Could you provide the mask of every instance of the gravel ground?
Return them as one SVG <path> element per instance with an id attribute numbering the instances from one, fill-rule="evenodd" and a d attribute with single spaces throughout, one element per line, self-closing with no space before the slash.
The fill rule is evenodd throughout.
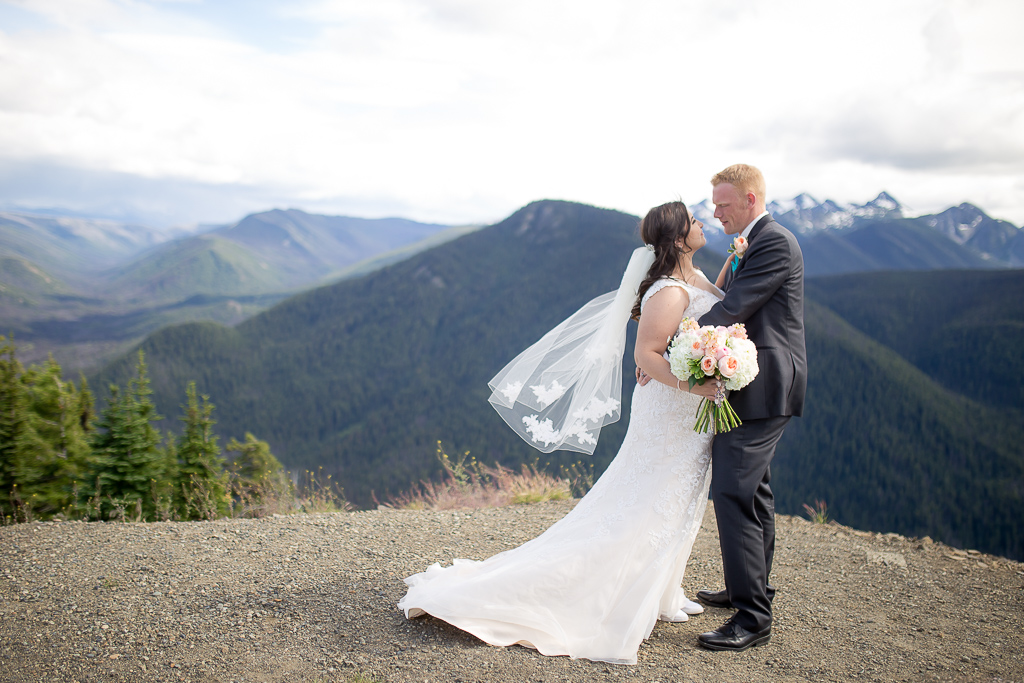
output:
<path id="1" fill-rule="evenodd" d="M 454 557 L 481 559 L 530 539 L 565 514 L 574 501 L 473 511 L 431 512 L 386 510 L 193 523 L 36 523 L 0 528 L 0 681 L 315 681 L 375 682 L 566 681 L 1024 681 L 1024 564 L 894 534 L 874 534 L 780 515 L 774 581 L 778 588 L 772 643 L 740 654 L 707 652 L 696 645 L 696 634 L 717 627 L 730 613 L 713 608 L 683 624 L 658 623 L 634 667 L 546 657 L 523 647 L 493 648 L 431 617 L 407 622 L 395 605 L 404 592 L 403 577 Z M 683 584 L 691 596 L 701 587 L 720 588 L 721 566 L 713 508 L 710 504 Z"/>

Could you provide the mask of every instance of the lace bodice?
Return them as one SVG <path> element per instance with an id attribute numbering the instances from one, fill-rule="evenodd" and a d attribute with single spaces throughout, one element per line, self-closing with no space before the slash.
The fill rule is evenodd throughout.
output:
<path id="1" fill-rule="evenodd" d="M 646 304 L 652 296 L 666 287 L 672 286 L 679 287 L 685 290 L 689 297 L 689 303 L 683 314 L 682 318 L 690 317 L 696 319 L 708 311 L 716 303 L 720 301 L 720 297 L 704 289 L 690 285 L 680 280 L 668 277 L 662 277 L 653 283 L 643 297 L 641 304 L 641 314 Z"/>

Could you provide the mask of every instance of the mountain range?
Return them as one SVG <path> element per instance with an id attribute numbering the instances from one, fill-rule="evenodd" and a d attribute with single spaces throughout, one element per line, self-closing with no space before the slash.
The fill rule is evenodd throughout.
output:
<path id="1" fill-rule="evenodd" d="M 888 193 L 884 192 L 863 205 L 817 200 L 805 193 L 786 201 L 771 201 L 767 207 L 777 221 L 794 232 L 804 252 L 808 276 L 883 270 L 911 270 L 1024 267 L 1024 231 L 1006 221 L 991 218 L 976 206 L 964 203 L 937 214 L 907 218 L 902 205 Z M 692 207 L 694 214 L 704 222 L 710 248 L 724 251 L 731 240 L 714 217 L 714 207 L 707 199 Z"/>
<path id="2" fill-rule="evenodd" d="M 248 295 L 300 289 L 320 282 L 362 261 L 446 234 L 452 226 L 421 223 L 399 218 L 375 219 L 314 215 L 295 209 L 254 213 L 231 225 L 211 226 L 197 235 L 181 230 L 160 231 L 146 227 L 106 221 L 0 213 L 0 255 L 9 260 L 20 261 L 24 267 L 85 296 L 128 302 L 139 298 L 150 304 L 200 295 Z M 24 294 L 38 293 L 40 285 L 22 279 Z M 14 279 L 5 267 L 2 283 L 11 286 Z"/>
<path id="3" fill-rule="evenodd" d="M 530 204 L 502 221 L 367 274 L 296 295 L 232 328 L 208 322 L 171 326 L 149 336 L 142 345 L 151 371 L 155 400 L 162 415 L 175 415 L 189 379 L 211 397 L 223 439 L 253 431 L 293 470 L 322 468 L 342 482 L 351 501 L 366 506 L 437 474 L 436 444 L 510 467 L 536 460 L 537 454 L 508 429 L 487 403 L 487 381 L 511 358 L 592 297 L 615 288 L 631 250 L 638 245 L 636 216 L 567 202 L 545 201 Z M 814 499 L 827 500 L 837 520 L 852 526 L 936 538 L 1014 557 L 1024 557 L 1024 411 L 1019 378 L 1024 372 L 1020 330 L 1024 329 L 1024 270 L 867 271 L 808 280 L 807 335 L 810 378 L 807 413 L 791 423 L 772 469 L 778 512 L 797 514 Z M 592 462 L 599 473 L 613 457 L 629 419 L 604 429 Z M 127 356 L 89 378 L 94 388 L 126 381 L 135 360 Z M 932 227 L 916 225 L 924 232 L 937 259 L 953 240 Z M 852 235 L 890 219 L 865 218 L 866 223 L 820 233 Z M 629 353 L 624 360 L 623 404 L 628 407 L 633 365 Z M 576 460 L 567 453 L 554 453 L 541 464 L 556 469 Z M 715 271 L 723 255 L 699 251 L 700 267 Z M 898 222 L 894 234 L 908 234 Z"/>
<path id="4" fill-rule="evenodd" d="M 117 302 L 121 308 L 183 301 L 192 296 L 246 296 L 298 291 L 342 276 L 365 272 L 476 228 L 418 223 L 400 218 L 374 219 L 316 215 L 292 209 L 254 213 L 233 224 L 161 230 L 111 221 L 0 212 L 0 301 L 40 305 L 52 294 Z M 1009 222 L 992 218 L 976 207 L 965 203 L 937 214 L 907 218 L 902 204 L 884 191 L 864 205 L 817 200 L 807 194 L 768 203 L 776 220 L 796 232 L 803 248 L 815 258 L 807 258 L 811 274 L 874 270 L 999 267 L 1024 266 L 1024 232 Z M 711 250 L 724 251 L 728 242 L 707 199 L 690 207 L 705 224 Z"/>
<path id="5" fill-rule="evenodd" d="M 415 222 L 397 218 L 372 220 L 338 216 L 321 216 L 292 209 L 256 213 L 230 225 L 193 227 L 166 231 L 108 221 L 0 212 L 0 314 L 5 332 L 17 335 L 26 361 L 37 361 L 51 353 L 68 369 L 92 369 L 139 342 L 145 335 L 171 323 L 204 320 L 234 325 L 304 289 L 369 272 L 476 229 Z M 907 218 L 899 202 L 885 192 L 863 205 L 817 200 L 805 194 L 769 205 L 778 220 L 795 231 L 805 253 L 808 275 L 904 270 L 1005 268 L 1024 266 L 1024 233 L 1012 224 L 991 218 L 978 208 L 966 203 L 935 215 Z M 706 224 L 710 251 L 724 252 L 729 240 L 713 217 L 713 207 L 706 199 L 691 208 Z"/>
<path id="6" fill-rule="evenodd" d="M 14 332 L 22 342 L 26 360 L 37 360 L 52 352 L 66 367 L 92 367 L 167 323 L 204 319 L 233 324 L 303 289 L 364 272 L 364 268 L 378 267 L 475 229 L 423 223 L 398 218 L 372 219 L 314 215 L 290 208 L 250 215 L 235 224 L 208 227 L 198 235 L 184 230 L 166 232 L 105 221 L 0 213 L 0 312 L 6 332 Z"/>
<path id="7" fill-rule="evenodd" d="M 104 275 L 111 288 L 123 297 L 152 301 L 175 300 L 198 294 L 213 295 L 248 295 L 299 290 L 331 278 L 359 262 L 443 235 L 453 236 L 465 231 L 444 225 L 420 223 L 400 218 L 374 219 L 313 215 L 295 209 L 270 211 L 248 216 L 239 222 L 153 249 L 139 258 Z"/>

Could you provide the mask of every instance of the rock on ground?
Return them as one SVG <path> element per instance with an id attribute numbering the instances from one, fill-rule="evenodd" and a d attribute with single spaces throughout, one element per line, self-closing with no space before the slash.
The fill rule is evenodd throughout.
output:
<path id="1" fill-rule="evenodd" d="M 471 511 L 439 512 L 385 510 L 192 523 L 34 523 L 0 528 L 0 681 L 192 681 L 201 682 L 326 681 L 367 682 L 682 681 L 1024 681 L 1024 564 L 896 534 L 877 534 L 780 515 L 773 582 L 778 588 L 772 643 L 743 653 L 715 653 L 698 648 L 695 635 L 718 626 L 730 612 L 712 608 L 682 624 L 658 623 L 634 667 L 546 657 L 524 647 L 493 648 L 432 617 L 407 621 L 395 606 L 404 592 L 403 577 L 457 557 L 481 559 L 533 538 L 567 512 L 574 501 Z M 710 504 L 683 583 L 691 596 L 702 587 L 721 588 L 721 563 L 713 509 Z"/>

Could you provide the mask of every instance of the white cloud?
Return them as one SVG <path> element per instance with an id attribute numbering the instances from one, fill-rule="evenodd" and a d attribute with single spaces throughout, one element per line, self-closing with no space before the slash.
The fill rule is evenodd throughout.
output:
<path id="1" fill-rule="evenodd" d="M 817 196 L 862 201 L 881 190 L 936 208 L 1024 183 L 1024 50 L 1011 27 L 1024 25 L 1024 4 L 1010 0 L 814 3 L 803 0 L 583 1 L 552 0 L 482 3 L 469 0 L 332 0 L 247 3 L 228 15 L 231 3 L 118 0 L 28 0 L 15 5 L 49 22 L 0 34 L 0 158 L 7 167 L 42 163 L 115 177 L 137 176 L 174 185 L 208 184 L 235 196 L 224 204 L 262 210 L 274 202 L 352 213 L 360 209 L 434 220 L 496 220 L 534 198 L 566 198 L 638 212 L 676 196 L 692 202 L 707 195 L 709 174 L 740 159 L 763 166 L 772 193 L 811 191 Z M 1002 198 L 1003 216 L 1024 223 L 1024 197 Z"/>

